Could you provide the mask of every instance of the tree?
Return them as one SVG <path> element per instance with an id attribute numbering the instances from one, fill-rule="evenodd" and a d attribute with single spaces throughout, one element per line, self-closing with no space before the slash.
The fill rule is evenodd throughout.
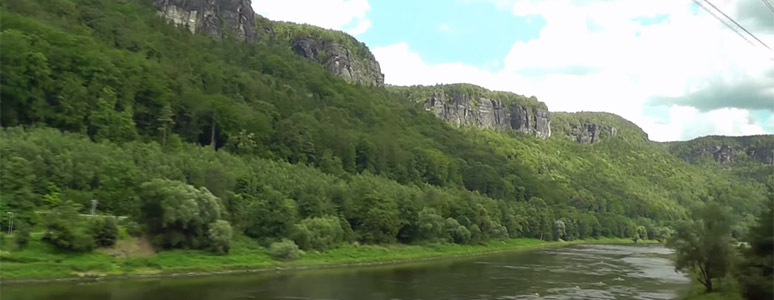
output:
<path id="1" fill-rule="evenodd" d="M 731 229 L 730 214 L 727 209 L 715 203 L 710 203 L 694 212 L 694 222 L 683 224 L 678 228 L 676 235 L 669 240 L 668 245 L 675 249 L 677 258 L 676 265 L 676 270 L 688 270 L 698 275 L 697 280 L 703 285 L 708 293 L 713 291 L 713 279 L 724 277 L 728 271 L 731 257 Z"/>
<path id="2" fill-rule="evenodd" d="M 33 183 L 36 182 L 36 177 L 29 161 L 22 157 L 16 156 L 4 159 L 0 164 L 0 194 L 2 194 L 2 200 L 0 200 L 0 208 L 2 208 L 2 214 L 0 214 L 0 224 L 4 229 L 8 224 L 8 216 L 6 212 L 13 212 L 15 218 L 24 220 L 28 222 L 32 221 L 37 197 L 33 188 Z"/>
<path id="3" fill-rule="evenodd" d="M 419 238 L 426 241 L 435 241 L 435 240 L 443 237 L 444 231 L 444 219 L 439 215 L 435 209 L 426 207 L 419 212 L 417 221 L 418 225 L 419 234 Z"/>
<path id="4" fill-rule="evenodd" d="M 70 201 L 65 201 L 53 209 L 49 216 L 45 218 L 45 224 L 46 232 L 41 240 L 59 249 L 78 252 L 84 252 L 91 251 L 96 245 L 89 229 L 79 217 L 78 212 L 80 206 Z"/>
<path id="5" fill-rule="evenodd" d="M 206 188 L 197 188 L 180 181 L 161 179 L 154 179 L 141 185 L 141 199 L 142 203 L 140 220 L 146 225 L 152 242 L 159 246 L 167 248 L 177 248 L 188 247 L 196 249 L 207 247 L 210 241 L 207 237 L 208 225 L 220 219 L 224 209 L 220 199 L 211 194 Z"/>
<path id="6" fill-rule="evenodd" d="M 275 259 L 281 260 L 288 261 L 294 260 L 300 257 L 304 253 L 299 248 L 293 241 L 287 239 L 283 239 L 279 242 L 276 242 L 271 244 L 269 248 L 269 252 L 271 256 Z"/>
<path id="7" fill-rule="evenodd" d="M 769 193 L 769 198 L 766 202 L 765 208 L 760 214 L 755 225 L 750 228 L 748 242 L 750 247 L 742 250 L 743 258 L 738 267 L 738 276 L 744 297 L 751 300 L 756 299 L 774 299 L 774 188 Z"/>
<path id="8" fill-rule="evenodd" d="M 92 235 L 97 245 L 104 247 L 110 246 L 114 245 L 118 237 L 118 228 L 117 223 L 115 217 L 106 217 L 95 220 L 92 225 Z"/>
<path id="9" fill-rule="evenodd" d="M 445 220 L 444 229 L 448 240 L 455 243 L 460 244 L 468 243 L 471 238 L 471 232 L 465 227 L 460 224 L 456 219 L 450 217 Z"/>
<path id="10" fill-rule="evenodd" d="M 299 247 L 305 250 L 312 249 L 320 251 L 324 251 L 333 246 L 341 242 L 343 239 L 344 232 L 341 227 L 339 219 L 336 217 L 325 216 L 327 217 L 319 217 L 304 219 L 301 223 L 294 226 L 294 240 Z"/>
<path id="11" fill-rule="evenodd" d="M 219 254 L 227 254 L 230 250 L 230 246 L 233 235 L 232 229 L 228 221 L 222 220 L 217 220 L 209 225 L 208 233 L 208 237 L 210 241 L 212 251 Z"/>
<path id="12" fill-rule="evenodd" d="M 632 238 L 632 240 L 636 243 L 641 239 L 647 239 L 647 231 L 646 227 L 642 226 L 638 226 L 635 233 Z"/>
<path id="13" fill-rule="evenodd" d="M 23 221 L 19 221 L 15 226 L 14 233 L 14 242 L 18 249 L 23 249 L 28 245 L 30 236 L 30 227 L 27 223 Z"/>
<path id="14" fill-rule="evenodd" d="M 668 227 L 660 227 L 656 229 L 656 237 L 659 242 L 659 243 L 663 243 L 668 239 L 670 238 L 673 233 L 672 229 Z"/>
<path id="15" fill-rule="evenodd" d="M 104 87 L 97 101 L 98 105 L 97 109 L 93 112 L 89 118 L 91 127 L 90 131 L 94 140 L 98 142 L 106 140 L 119 143 L 131 141 L 137 138 L 137 133 L 134 122 L 132 118 L 132 111 L 129 109 L 119 112 L 115 110 L 116 102 L 116 93 L 110 88 Z"/>
<path id="16" fill-rule="evenodd" d="M 566 230 L 566 224 L 561 220 L 556 220 L 553 225 L 554 234 L 554 238 L 558 240 L 561 239 L 565 238 L 566 233 L 565 228 Z"/>

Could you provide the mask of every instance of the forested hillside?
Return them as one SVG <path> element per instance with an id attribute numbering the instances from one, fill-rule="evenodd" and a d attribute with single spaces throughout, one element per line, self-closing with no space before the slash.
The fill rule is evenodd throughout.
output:
<path id="1" fill-rule="evenodd" d="M 78 226 L 59 226 L 75 213 L 88 213 L 92 198 L 98 200 L 98 214 L 127 216 L 158 248 L 224 249 L 221 231 L 251 237 L 267 245 L 287 237 L 303 248 L 323 250 L 345 242 L 378 243 L 419 243 L 433 241 L 472 243 L 511 236 L 567 240 L 600 236 L 656 238 L 678 221 L 687 218 L 687 209 L 712 199 L 730 204 L 743 219 L 757 210 L 764 197 L 762 181 L 743 181 L 737 176 L 712 172 L 679 159 L 662 146 L 649 142 L 636 126 L 616 116 L 560 115 L 554 135 L 547 141 L 514 131 L 499 131 L 452 127 L 405 97 L 428 92 L 407 88 L 399 92 L 379 86 L 354 85 L 326 72 L 322 66 L 295 54 L 286 43 L 250 43 L 227 37 L 220 41 L 173 26 L 157 15 L 151 1 L 73 0 L 2 0 L 0 66 L 1 101 L 0 174 L 1 209 L 34 226 L 47 227 L 47 240 L 55 246 L 79 251 L 91 249 Z M 591 145 L 575 143 L 561 134 L 574 118 L 598 118 L 618 123 L 619 132 Z M 293 36 L 296 27 L 285 23 L 278 29 L 282 36 Z M 537 99 L 512 96 L 514 100 L 544 107 Z M 482 95 L 496 94 L 476 87 L 462 86 Z M 2 226 L 7 226 L 7 214 L 1 213 Z"/>

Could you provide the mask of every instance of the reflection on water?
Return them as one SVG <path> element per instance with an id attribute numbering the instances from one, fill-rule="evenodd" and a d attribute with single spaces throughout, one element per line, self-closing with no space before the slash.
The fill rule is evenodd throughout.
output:
<path id="1" fill-rule="evenodd" d="M 79 284 L 72 283 L 39 285 L 4 286 L 0 294 L 2 300 L 51 299 L 145 299 L 152 300 L 181 299 L 190 300 L 273 299 L 387 300 L 442 299 L 446 300 L 509 299 L 633 299 L 650 300 L 673 299 L 687 289 L 689 281 L 683 274 L 676 273 L 670 260 L 651 254 L 669 254 L 670 250 L 659 246 L 611 245 L 578 245 L 568 247 L 474 257 L 423 263 L 389 266 L 286 272 L 269 272 L 261 274 L 204 277 L 196 278 L 140 280 Z"/>

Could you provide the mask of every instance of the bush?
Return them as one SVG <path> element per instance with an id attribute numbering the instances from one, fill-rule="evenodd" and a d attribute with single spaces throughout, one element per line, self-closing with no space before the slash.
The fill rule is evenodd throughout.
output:
<path id="1" fill-rule="evenodd" d="M 208 236 L 210 240 L 211 246 L 212 251 L 219 254 L 227 254 L 230 250 L 230 244 L 233 236 L 233 232 L 230 223 L 224 220 L 217 220 L 209 225 Z"/>
<path id="2" fill-rule="evenodd" d="M 68 201 L 61 204 L 53 210 L 51 215 L 47 217 L 45 222 L 46 232 L 41 240 L 61 250 L 84 252 L 90 251 L 96 246 L 92 235 L 89 231 L 89 227 L 85 226 L 78 215 L 78 205 Z"/>
<path id="3" fill-rule="evenodd" d="M 30 230 L 29 225 L 25 222 L 19 222 L 14 233 L 14 242 L 18 249 L 23 249 L 28 245 L 30 236 Z"/>
<path id="4" fill-rule="evenodd" d="M 455 243 L 459 244 L 463 244 L 468 242 L 471 238 L 471 232 L 465 227 L 459 224 L 458 220 L 451 218 L 447 218 L 444 227 L 448 240 Z"/>
<path id="5" fill-rule="evenodd" d="M 342 242 L 345 233 L 341 227 L 340 220 L 336 217 L 325 217 L 317 218 L 312 218 L 304 219 L 301 223 L 294 226 L 293 239 L 300 248 L 306 250 L 312 249 L 320 251 L 324 251 Z"/>
<path id="6" fill-rule="evenodd" d="M 139 237 L 141 236 L 143 232 L 142 228 L 137 222 L 133 221 L 128 221 L 125 226 L 126 231 L 130 236 L 135 237 Z"/>
<path id="7" fill-rule="evenodd" d="M 281 242 L 276 242 L 271 244 L 269 250 L 270 254 L 274 259 L 278 260 L 289 261 L 294 260 L 300 257 L 303 253 L 293 241 L 284 238 Z"/>
<path id="8" fill-rule="evenodd" d="M 92 236 L 82 225 L 78 224 L 67 223 L 59 221 L 49 221 L 46 227 L 47 231 L 41 240 L 61 250 L 67 250 L 79 252 L 88 252 L 95 248 L 96 245 Z"/>
<path id="9" fill-rule="evenodd" d="M 95 220 L 92 224 L 92 235 L 97 245 L 103 247 L 108 247 L 114 245 L 118 237 L 118 228 L 116 220 L 114 217 L 106 217 Z"/>

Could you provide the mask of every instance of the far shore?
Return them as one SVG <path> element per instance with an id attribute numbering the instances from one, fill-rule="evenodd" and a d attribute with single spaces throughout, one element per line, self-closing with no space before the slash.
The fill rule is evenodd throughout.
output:
<path id="1" fill-rule="evenodd" d="M 264 250 L 237 247 L 230 255 L 221 256 L 211 255 L 203 251 L 185 250 L 176 250 L 163 252 L 156 257 L 144 258 L 116 258 L 100 253 L 92 253 L 72 256 L 52 262 L 8 262 L 4 259 L 0 265 L 0 285 L 23 284 L 38 284 L 60 282 L 89 282 L 154 278 L 172 278 L 288 271 L 402 264 L 515 251 L 580 244 L 635 244 L 631 239 L 619 238 L 608 238 L 567 241 L 547 241 L 520 238 L 507 240 L 491 241 L 483 245 L 436 244 L 420 245 L 358 246 L 346 245 L 324 252 L 309 252 L 298 260 L 289 262 L 276 261 L 268 257 Z M 57 266 L 58 272 L 45 272 L 52 264 Z M 659 242 L 650 240 L 641 240 L 639 244 L 653 244 Z"/>

